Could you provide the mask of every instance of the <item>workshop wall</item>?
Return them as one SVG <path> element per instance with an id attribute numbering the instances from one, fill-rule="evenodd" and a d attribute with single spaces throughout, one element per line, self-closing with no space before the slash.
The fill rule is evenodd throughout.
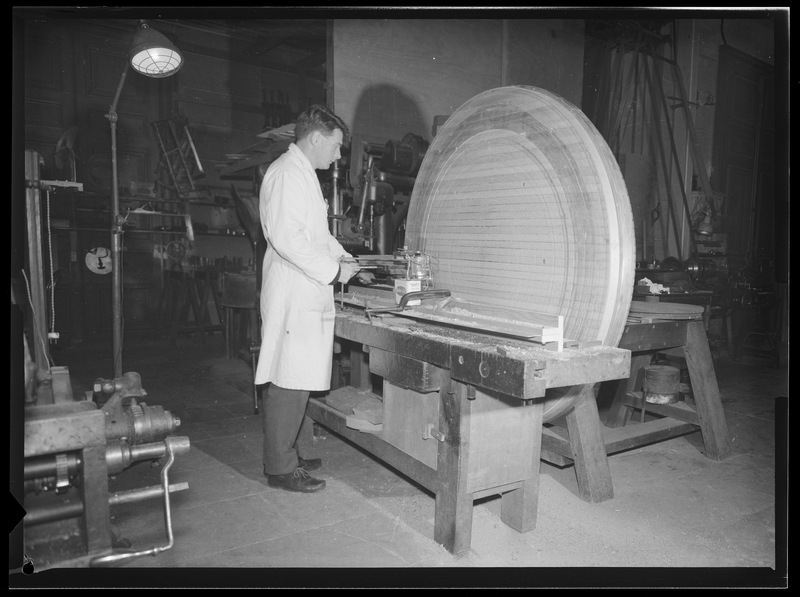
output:
<path id="1" fill-rule="evenodd" d="M 505 44 L 503 85 L 532 85 L 556 93 L 579 108 L 582 104 L 583 76 L 584 21 L 580 19 L 508 19 L 503 21 Z"/>
<path id="2" fill-rule="evenodd" d="M 328 100 L 338 114 L 351 124 L 352 132 L 371 142 L 382 143 L 412 133 L 431 139 L 434 116 L 449 115 L 470 98 L 485 90 L 513 84 L 538 86 L 563 96 L 579 106 L 581 100 L 583 52 L 582 21 L 554 20 L 526 21 L 490 19 L 461 20 L 413 19 L 350 20 L 342 19 L 333 22 L 329 52 L 329 80 L 332 84 Z"/>
<path id="3" fill-rule="evenodd" d="M 257 143 L 259 133 L 293 122 L 296 115 L 312 103 L 325 103 L 325 86 L 323 80 L 305 76 L 302 68 L 295 74 L 270 70 L 255 65 L 197 52 L 185 52 L 186 64 L 180 72 L 180 85 L 173 97 L 175 109 L 186 115 L 191 123 L 208 179 L 207 184 L 224 190 L 230 186 L 230 181 L 220 180 L 218 164 L 225 161 L 227 155 L 237 153 Z"/>

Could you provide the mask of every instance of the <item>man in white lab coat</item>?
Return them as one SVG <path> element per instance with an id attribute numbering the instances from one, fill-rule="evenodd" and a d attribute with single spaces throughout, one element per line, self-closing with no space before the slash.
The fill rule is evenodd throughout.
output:
<path id="1" fill-rule="evenodd" d="M 336 282 L 347 283 L 357 272 L 355 261 L 328 230 L 327 207 L 316 173 L 317 169 L 324 170 L 341 157 L 340 148 L 348 132 L 346 124 L 325 106 L 314 105 L 300 115 L 295 126 L 295 141 L 288 150 L 271 164 L 262 181 L 259 202 L 260 221 L 268 246 L 263 262 L 260 307 L 262 322 L 262 339 L 255 379 L 256 384 L 267 384 L 261 411 L 264 425 L 263 469 L 269 485 L 292 491 L 315 492 L 325 488 L 325 481 L 307 474 L 321 466 L 321 459 L 303 459 L 299 454 L 296 442 L 311 391 L 324 391 L 330 388 L 335 313 L 333 289 Z"/>

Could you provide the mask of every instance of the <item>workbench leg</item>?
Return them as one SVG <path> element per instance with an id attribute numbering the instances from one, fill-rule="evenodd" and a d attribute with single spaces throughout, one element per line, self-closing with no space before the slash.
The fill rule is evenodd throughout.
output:
<path id="1" fill-rule="evenodd" d="M 210 293 L 214 309 L 212 312 L 216 314 L 216 319 L 221 325 L 222 321 L 223 315 L 222 299 L 221 294 L 217 287 L 217 278 L 213 278 L 208 281 L 210 289 Z M 209 316 L 209 323 L 213 329 L 215 325 Z M 238 319 L 243 320 L 243 315 Z M 243 336 L 239 336 L 240 340 Z M 238 345 L 236 348 L 238 352 Z"/>
<path id="2" fill-rule="evenodd" d="M 190 304 L 190 308 L 187 314 L 187 326 L 188 324 L 188 314 L 193 313 L 194 317 L 195 329 L 194 335 L 195 341 L 199 341 L 202 335 L 203 325 L 203 315 L 201 309 L 201 301 L 198 286 L 199 281 L 193 276 L 189 281 L 189 287 L 188 300 Z"/>
<path id="3" fill-rule="evenodd" d="M 613 487 L 597 405 L 594 384 L 586 384 L 582 388 L 573 408 L 566 417 L 570 442 L 578 484 L 579 496 L 585 501 L 596 503 L 613 498 Z"/>
<path id="4" fill-rule="evenodd" d="M 256 351 L 252 345 L 250 349 L 251 357 L 251 363 L 253 375 L 253 396 L 254 414 L 259 414 L 259 386 L 255 382 L 255 378 L 257 370 L 258 356 L 260 349 Z"/>
<path id="5" fill-rule="evenodd" d="M 471 543 L 473 504 L 472 493 L 467 493 L 467 481 L 469 448 L 469 419 L 471 407 L 467 394 L 465 385 L 452 381 L 447 373 L 443 373 L 440 394 L 439 432 L 444 436 L 438 447 L 437 472 L 437 481 L 435 505 L 434 540 L 442 545 L 453 554 L 459 555 L 469 550 Z"/>
<path id="6" fill-rule="evenodd" d="M 190 291 L 189 286 L 191 280 L 185 279 L 180 285 L 178 291 L 176 301 L 176 308 L 172 310 L 172 314 L 173 318 L 170 326 L 169 337 L 169 341 L 170 345 L 175 346 L 177 342 L 177 337 L 180 330 L 181 324 L 188 315 L 190 307 L 189 295 Z"/>
<path id="7" fill-rule="evenodd" d="M 726 338 L 728 349 L 728 354 L 731 359 L 736 359 L 736 354 L 735 345 L 733 336 L 732 325 L 732 319 L 730 309 L 726 310 L 724 317 L 726 328 Z"/>
<path id="8" fill-rule="evenodd" d="M 196 333 L 197 340 L 204 343 L 206 340 L 207 328 L 212 326 L 212 323 L 209 310 L 209 299 L 212 295 L 210 287 L 212 283 L 209 277 L 205 277 L 200 280 L 195 281 L 198 285 L 196 294 L 198 302 L 197 321 L 198 329 Z"/>
<path id="9" fill-rule="evenodd" d="M 350 355 L 350 381 L 349 385 L 361 390 L 368 389 L 372 389 L 368 358 L 368 354 L 362 345 L 354 345 L 351 350 Z"/>
<path id="10" fill-rule="evenodd" d="M 699 420 L 707 457 L 716 460 L 723 460 L 732 454 L 727 426 L 707 337 L 702 322 L 690 322 L 687 326 L 687 335 L 684 347 L 684 352 Z"/>
<path id="11" fill-rule="evenodd" d="M 501 503 L 501 520 L 510 527 L 520 532 L 527 532 L 535 529 L 538 509 L 539 481 L 539 476 L 541 464 L 541 446 L 544 404 L 536 400 L 534 404 L 522 406 L 531 416 L 530 424 L 534 434 L 532 449 L 531 476 L 523 482 L 521 487 L 502 494 Z"/>
<path id="12" fill-rule="evenodd" d="M 226 352 L 226 358 L 230 360 L 233 358 L 235 348 L 234 335 L 235 334 L 234 309 L 230 307 L 226 307 L 224 311 L 225 338 Z"/>
<path id="13" fill-rule="evenodd" d="M 616 386 L 616 391 L 610 408 L 606 416 L 605 425 L 609 427 L 614 428 L 625 426 L 629 421 L 633 410 L 625 405 L 626 397 L 628 393 L 640 389 L 643 381 L 644 367 L 649 366 L 652 361 L 653 353 L 632 353 L 631 360 L 630 374 L 629 378 L 605 383 L 614 383 Z"/>

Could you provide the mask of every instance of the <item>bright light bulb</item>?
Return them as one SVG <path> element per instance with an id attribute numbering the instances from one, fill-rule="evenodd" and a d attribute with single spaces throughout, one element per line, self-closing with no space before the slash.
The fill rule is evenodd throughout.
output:
<path id="1" fill-rule="evenodd" d="M 710 213 L 706 215 L 704 219 L 697 227 L 696 232 L 701 235 L 705 236 L 709 236 L 713 234 L 713 227 Z"/>
<path id="2" fill-rule="evenodd" d="M 166 76 L 179 68 L 181 64 L 181 58 L 180 54 L 172 50 L 164 48 L 153 48 L 142 50 L 135 54 L 131 60 L 133 67 L 138 71 L 148 76 L 153 77 Z"/>

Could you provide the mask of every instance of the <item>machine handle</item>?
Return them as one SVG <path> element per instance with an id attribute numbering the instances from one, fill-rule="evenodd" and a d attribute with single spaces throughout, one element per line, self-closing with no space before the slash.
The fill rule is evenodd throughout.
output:
<path id="1" fill-rule="evenodd" d="M 168 539 L 168 543 L 163 546 L 157 546 L 143 550 L 123 550 L 94 558 L 90 563 L 90 567 L 108 567 L 146 555 L 156 555 L 173 547 L 174 541 L 172 526 L 168 472 L 175 460 L 175 452 L 186 449 L 189 443 L 189 437 L 169 437 L 164 440 L 168 459 L 161 471 L 161 488 L 164 496 L 165 520 Z"/>
<path id="2" fill-rule="evenodd" d="M 415 300 L 438 299 L 450 297 L 452 293 L 448 290 L 442 289 L 436 290 L 429 290 L 409 292 L 402 296 L 398 306 L 400 311 L 404 310 L 408 302 Z"/>
<path id="3" fill-rule="evenodd" d="M 399 312 L 404 311 L 409 302 L 413 300 L 421 300 L 446 298 L 451 296 L 451 291 L 443 289 L 429 290 L 409 292 L 402 296 L 397 307 L 380 308 L 372 309 L 366 309 L 367 314 Z"/>

